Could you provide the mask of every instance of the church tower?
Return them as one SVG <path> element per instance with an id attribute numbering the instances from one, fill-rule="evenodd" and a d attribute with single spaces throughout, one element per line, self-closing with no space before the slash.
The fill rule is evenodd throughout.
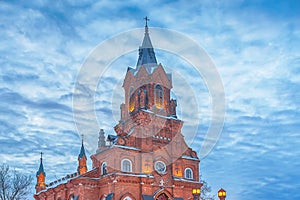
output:
<path id="1" fill-rule="evenodd" d="M 149 35 L 149 31 L 147 22 L 148 18 L 145 18 L 146 21 L 144 37 L 142 43 L 142 44 L 139 48 L 139 55 L 137 63 L 135 68 L 128 68 L 123 85 L 125 93 L 125 104 L 121 104 L 121 121 L 126 121 L 133 115 L 138 112 L 142 109 L 149 110 L 156 113 L 162 114 L 165 116 L 171 116 L 176 117 L 176 101 L 170 98 L 170 91 L 172 87 L 172 79 L 171 74 L 166 73 L 162 65 L 160 63 L 158 66 L 153 46 Z"/>
<path id="2" fill-rule="evenodd" d="M 71 199 L 86 200 L 90 199 L 109 200 L 174 200 L 199 199 L 199 195 L 195 196 L 193 191 L 200 191 L 202 185 L 199 176 L 199 159 L 196 152 L 187 145 L 181 130 L 184 123 L 176 115 L 177 101 L 171 98 L 172 82 L 172 77 L 157 60 L 150 37 L 148 25 L 148 18 L 146 17 L 145 31 L 141 46 L 139 47 L 136 67 L 127 69 L 123 85 L 125 95 L 124 102 L 120 107 L 121 114 L 119 122 L 114 128 L 115 133 L 105 136 L 104 130 L 100 130 L 98 138 L 98 148 L 92 156 L 92 170 L 87 171 L 85 148 L 82 140 L 81 150 L 78 156 L 78 172 L 64 177 L 58 181 L 54 181 L 55 186 L 50 183 L 47 189 L 39 193 L 41 186 L 45 185 L 44 180 L 45 175 L 42 164 L 42 157 L 40 169 L 37 174 L 38 178 L 36 200 L 50 200 Z"/>
<path id="3" fill-rule="evenodd" d="M 138 60 L 135 68 L 128 67 L 123 84 L 125 96 L 124 102 L 120 107 L 121 118 L 118 124 L 114 128 L 116 135 L 108 135 L 107 139 L 110 146 L 98 149 L 96 154 L 91 156 L 94 168 L 99 167 L 102 175 L 119 174 L 114 179 L 113 185 L 116 190 L 110 190 L 109 194 L 114 194 L 116 199 L 155 199 L 185 199 L 192 198 L 192 189 L 195 188 L 201 189 L 201 184 L 199 178 L 199 165 L 200 161 L 196 152 L 191 149 L 184 141 L 184 137 L 181 132 L 183 121 L 177 118 L 176 111 L 177 101 L 171 98 L 172 82 L 172 76 L 164 70 L 162 64 L 158 63 L 150 37 L 148 25 L 148 18 L 146 17 L 144 37 L 141 45 L 139 48 Z M 122 182 L 135 183 L 125 186 Z"/>
<path id="4" fill-rule="evenodd" d="M 80 152 L 78 156 L 78 168 L 77 170 L 80 175 L 81 175 L 87 172 L 87 167 L 86 163 L 87 159 L 86 157 L 85 150 L 83 142 L 83 137 L 82 139 L 82 143 Z"/>
<path id="5" fill-rule="evenodd" d="M 46 175 L 46 174 L 44 170 L 42 159 L 42 155 L 43 153 L 41 152 L 40 164 L 39 169 L 36 174 L 37 181 L 36 188 L 36 193 L 37 193 L 42 190 L 46 189 L 45 179 Z"/>

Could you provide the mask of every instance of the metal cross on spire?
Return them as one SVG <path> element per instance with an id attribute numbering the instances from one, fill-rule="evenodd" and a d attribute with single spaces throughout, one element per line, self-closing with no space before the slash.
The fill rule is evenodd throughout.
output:
<path id="1" fill-rule="evenodd" d="M 151 20 L 146 16 L 145 18 L 144 16 L 144 19 L 146 23 L 145 27 L 146 26 L 147 27 L 148 26 L 147 22 Z"/>
<path id="2" fill-rule="evenodd" d="M 145 26 L 145 34 L 148 34 L 148 21 L 150 21 L 150 19 L 146 16 L 144 19 L 146 23 Z"/>
<path id="3" fill-rule="evenodd" d="M 84 135 L 85 134 L 81 134 L 82 139 L 82 143 L 83 145 Z"/>
<path id="4" fill-rule="evenodd" d="M 40 151 L 41 157 L 42 160 L 42 155 L 45 153 L 41 152 Z"/>

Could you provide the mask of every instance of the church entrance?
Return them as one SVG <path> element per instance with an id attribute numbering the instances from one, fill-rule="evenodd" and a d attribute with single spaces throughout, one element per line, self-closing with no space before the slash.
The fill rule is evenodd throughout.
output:
<path id="1" fill-rule="evenodd" d="M 164 193 L 163 193 L 159 195 L 155 200 L 170 200 L 170 198 Z"/>

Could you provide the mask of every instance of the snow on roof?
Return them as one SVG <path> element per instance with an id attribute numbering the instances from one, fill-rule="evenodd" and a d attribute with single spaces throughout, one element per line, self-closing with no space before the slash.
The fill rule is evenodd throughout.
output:
<path id="1" fill-rule="evenodd" d="M 116 147 L 120 148 L 133 150 L 140 151 L 141 149 L 129 146 L 115 145 L 113 146 Z"/>
<path id="2" fill-rule="evenodd" d="M 189 156 L 183 155 L 182 158 L 192 160 L 200 160 L 198 158 L 194 158 Z"/>
<path id="3" fill-rule="evenodd" d="M 154 178 L 154 176 L 150 174 L 139 174 L 125 173 L 116 173 L 116 175 L 125 176 L 139 177 L 150 178 Z"/>
<path id="4" fill-rule="evenodd" d="M 174 177 L 174 180 L 188 182 L 195 183 L 199 183 L 201 182 L 191 180 L 183 179 L 185 178 Z"/>

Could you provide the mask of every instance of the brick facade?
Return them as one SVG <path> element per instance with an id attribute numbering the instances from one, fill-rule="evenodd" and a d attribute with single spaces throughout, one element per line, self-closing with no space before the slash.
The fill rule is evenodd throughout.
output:
<path id="1" fill-rule="evenodd" d="M 93 169 L 89 171 L 86 170 L 86 161 L 81 149 L 81 158 L 78 158 L 79 163 L 78 170 L 80 172 L 64 178 L 55 184 L 49 185 L 45 188 L 40 188 L 37 183 L 37 193 L 33 196 L 37 200 L 67 200 L 71 199 L 88 200 L 99 200 L 106 199 L 123 200 L 159 199 L 157 200 L 170 199 L 193 199 L 192 188 L 201 188 L 202 185 L 199 179 L 199 165 L 200 161 L 196 152 L 191 149 L 185 142 L 181 130 L 183 122 L 176 117 L 176 100 L 170 98 L 170 92 L 172 88 L 172 84 L 171 75 L 166 73 L 162 65 L 144 61 L 145 60 L 156 62 L 156 60 L 148 32 L 148 27 L 146 26 L 144 39 L 142 47 L 140 47 L 138 64 L 135 69 L 128 68 L 123 85 L 125 93 L 125 98 L 124 103 L 120 105 L 121 111 L 121 119 L 118 124 L 114 127 L 116 135 L 109 135 L 107 138 L 108 144 L 103 141 L 98 141 L 98 150 L 91 156 Z M 99 140 L 103 140 L 103 130 L 100 130 Z"/>

